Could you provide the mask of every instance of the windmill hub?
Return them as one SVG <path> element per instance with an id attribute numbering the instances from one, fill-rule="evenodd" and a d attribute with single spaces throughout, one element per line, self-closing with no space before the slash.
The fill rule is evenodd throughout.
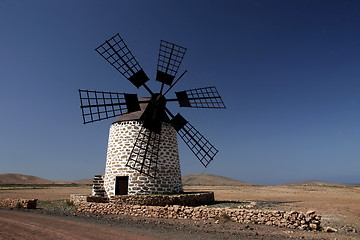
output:
<path id="1" fill-rule="evenodd" d="M 164 96 L 158 93 L 159 94 L 154 94 L 150 100 L 144 112 L 141 117 L 141 120 L 143 120 L 143 127 L 144 127 L 160 135 L 162 123 L 164 122 L 168 122 L 170 120 L 167 116 L 165 111 L 166 107 L 166 100 Z"/>
<path id="2" fill-rule="evenodd" d="M 166 104 L 166 100 L 165 96 L 164 96 L 161 94 L 160 93 L 156 93 L 156 95 L 155 93 L 151 99 L 151 103 L 152 101 L 153 103 L 156 107 L 157 108 L 160 110 L 160 109 L 164 111 L 165 111 Z"/>
<path id="3" fill-rule="evenodd" d="M 154 93 L 154 97 L 157 102 L 164 101 L 162 102 L 166 102 L 166 100 L 165 96 L 160 93 L 156 93 L 155 95 Z"/>
<path id="4" fill-rule="evenodd" d="M 152 97 L 138 100 L 137 94 L 97 91 L 79 90 L 83 120 L 84 124 L 119 116 L 120 120 L 112 124 L 110 128 L 106 173 L 102 180 L 97 179 L 102 185 L 94 187 L 94 192 L 109 197 L 116 195 L 146 193 L 150 194 L 176 192 L 182 192 L 180 167 L 177 149 L 176 131 L 205 168 L 211 162 L 218 151 L 206 138 L 180 114 L 173 115 L 166 104 L 177 101 L 180 107 L 225 109 L 225 105 L 215 87 L 207 87 L 175 92 L 176 98 L 166 98 L 165 95 L 170 91 L 186 72 L 186 71 L 174 80 L 187 49 L 166 41 L 161 40 L 156 74 L 156 81 L 161 83 L 160 92 L 154 93 L 145 83 L 150 80 L 118 33 L 99 46 L 96 50 L 100 55 L 137 88 L 144 87 Z M 168 87 L 164 93 L 164 87 Z"/>

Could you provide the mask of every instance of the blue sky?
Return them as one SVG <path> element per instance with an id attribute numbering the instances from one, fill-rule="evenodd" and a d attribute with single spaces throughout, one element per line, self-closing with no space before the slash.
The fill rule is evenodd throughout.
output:
<path id="1" fill-rule="evenodd" d="M 108 131 L 112 119 L 83 126 L 77 90 L 82 89 L 127 92 L 147 96 L 145 89 L 138 90 L 103 60 L 93 49 L 115 34 L 120 33 L 150 78 L 149 86 L 155 90 L 160 86 L 154 80 L 160 39 L 176 43 L 188 49 L 180 71 L 187 69 L 187 73 L 173 91 L 209 86 L 216 86 L 226 105 L 227 110 L 199 109 L 180 109 L 174 104 L 170 107 L 174 113 L 180 112 L 221 151 L 205 170 L 179 137 L 181 164 L 183 175 L 198 173 L 216 174 L 259 184 L 274 184 L 312 179 L 347 183 L 360 183 L 360 6 L 360 2 L 348 0 L 288 1 L 247 0 L 237 1 L 189 1 L 32 1 L 2 0 L 0 4 L 0 110 L 0 173 L 19 173 L 33 175 L 53 180 L 74 180 L 104 173 Z"/>

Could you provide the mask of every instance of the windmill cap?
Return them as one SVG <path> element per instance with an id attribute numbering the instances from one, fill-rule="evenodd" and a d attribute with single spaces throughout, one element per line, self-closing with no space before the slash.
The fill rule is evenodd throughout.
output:
<path id="1" fill-rule="evenodd" d="M 140 103 L 140 109 L 142 110 L 129 113 L 125 113 L 121 115 L 117 118 L 116 119 L 113 123 L 121 122 L 126 121 L 140 120 L 140 119 L 146 108 L 148 104 L 149 103 Z M 138 100 L 142 101 L 146 101 L 151 99 L 149 98 L 141 98 Z"/>

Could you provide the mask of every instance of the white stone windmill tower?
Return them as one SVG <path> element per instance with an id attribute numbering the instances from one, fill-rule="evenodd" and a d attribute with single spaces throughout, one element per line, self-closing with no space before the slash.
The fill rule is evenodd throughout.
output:
<path id="1" fill-rule="evenodd" d="M 148 91 L 151 97 L 139 99 L 136 94 L 83 90 L 79 90 L 83 120 L 84 124 L 119 116 L 116 121 L 112 123 L 110 129 L 105 174 L 103 178 L 104 183 L 103 187 L 108 198 L 117 195 L 140 194 L 175 193 L 182 192 L 181 176 L 176 131 L 195 155 L 205 167 L 212 161 L 218 150 L 207 140 L 186 120 L 179 114 L 173 115 L 165 105 L 169 102 L 178 102 L 180 107 L 203 108 L 226 108 L 215 87 L 208 87 L 176 92 L 176 98 L 172 99 L 164 98 L 171 88 L 179 81 L 186 71 L 175 81 L 174 80 L 186 51 L 183 47 L 161 40 L 157 68 L 156 80 L 161 83 L 160 91 L 156 94 L 145 84 L 149 79 L 119 34 L 117 34 L 95 49 L 98 53 L 126 78 L 138 88 L 143 87 Z M 164 92 L 164 85 L 168 85 L 168 89 Z"/>

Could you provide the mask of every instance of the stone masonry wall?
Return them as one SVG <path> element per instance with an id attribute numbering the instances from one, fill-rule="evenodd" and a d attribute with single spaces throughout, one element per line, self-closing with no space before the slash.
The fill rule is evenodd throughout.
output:
<path id="1" fill-rule="evenodd" d="M 252 210 L 246 209 L 238 209 L 212 208 L 204 206 L 196 207 L 181 206 L 177 205 L 167 206 L 156 206 L 134 205 L 123 204 L 105 203 L 78 202 L 76 205 L 77 211 L 82 212 L 101 214 L 123 214 L 135 216 L 153 217 L 160 218 L 185 219 L 207 220 L 224 221 L 232 221 L 242 223 L 264 224 L 270 226 L 277 226 L 305 230 L 319 230 L 321 227 L 321 216 L 316 214 L 315 211 L 309 211 L 305 213 L 294 211 L 289 212 L 281 211 Z"/>
<path id="2" fill-rule="evenodd" d="M 0 207 L 4 207 L 19 208 L 35 209 L 37 205 L 37 199 L 20 199 L 4 198 L 0 198 Z"/>
<path id="3" fill-rule="evenodd" d="M 107 157 L 104 181 L 104 185 L 107 197 L 111 197 L 115 196 L 115 184 L 116 176 L 129 176 L 128 189 L 128 194 L 148 194 L 175 193 L 182 192 L 182 188 L 180 167 L 176 132 L 174 128 L 168 124 L 163 123 L 161 134 L 161 139 L 159 157 L 157 166 L 158 170 L 156 178 L 150 177 L 126 166 L 126 164 L 142 125 L 142 122 L 138 121 L 114 122 L 110 128 L 109 135 Z"/>

